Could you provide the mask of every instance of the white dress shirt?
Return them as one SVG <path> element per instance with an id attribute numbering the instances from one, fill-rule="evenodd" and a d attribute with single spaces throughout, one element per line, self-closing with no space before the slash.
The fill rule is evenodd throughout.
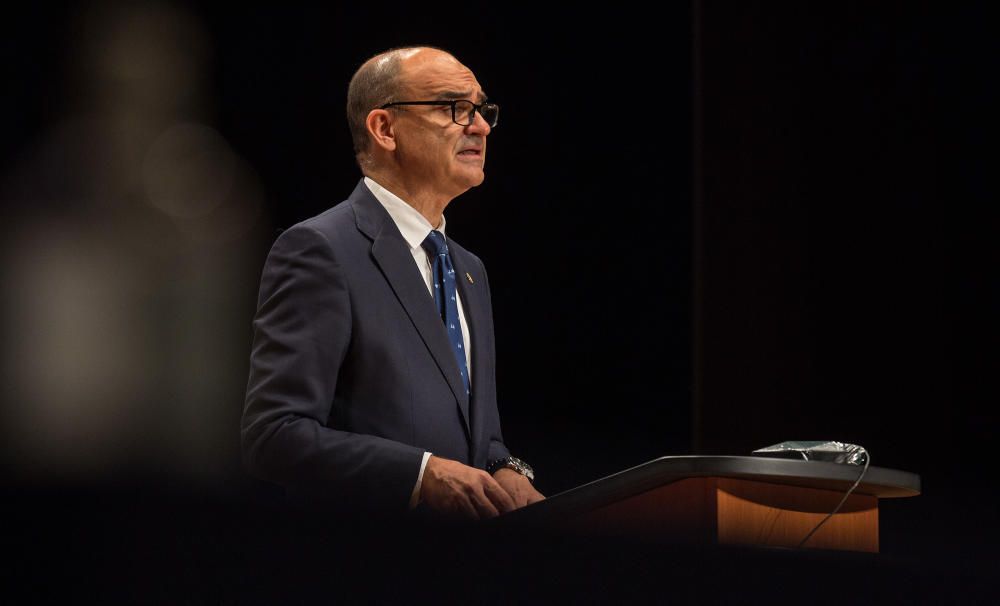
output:
<path id="1" fill-rule="evenodd" d="M 440 226 L 436 228 L 417 210 L 370 178 L 366 176 L 363 181 L 375 197 L 382 205 L 393 220 L 407 244 L 428 289 L 428 292 L 433 301 L 433 273 L 432 262 L 423 248 L 422 243 L 434 228 L 444 236 L 446 221 L 442 214 Z M 470 337 L 460 295 L 456 291 L 457 305 L 470 384 L 472 375 Z M 432 453 L 425 451 L 417 479 L 408 506 L 414 508 L 420 502 L 420 487 L 427 462 Z"/>

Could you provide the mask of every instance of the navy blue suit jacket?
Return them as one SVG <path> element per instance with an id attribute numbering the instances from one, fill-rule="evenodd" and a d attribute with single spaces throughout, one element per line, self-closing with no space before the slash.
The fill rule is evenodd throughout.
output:
<path id="1" fill-rule="evenodd" d="M 449 238 L 449 246 L 471 338 L 472 396 L 468 398 L 440 315 L 397 225 L 361 180 L 348 200 L 283 232 L 274 243 L 263 270 L 255 319 L 250 373 L 241 431 L 244 463 L 253 474 L 299 493 L 336 497 L 360 505 L 405 510 L 415 484 L 424 450 L 479 468 L 509 453 L 503 443 L 496 400 L 494 332 L 489 285 L 482 261 Z"/>

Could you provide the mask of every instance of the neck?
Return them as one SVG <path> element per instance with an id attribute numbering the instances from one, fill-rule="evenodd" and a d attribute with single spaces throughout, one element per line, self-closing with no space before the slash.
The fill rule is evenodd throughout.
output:
<path id="1" fill-rule="evenodd" d="M 385 172 L 369 171 L 366 175 L 418 211 L 435 229 L 440 226 L 444 210 L 454 197 L 443 194 L 426 185 L 414 180 L 409 180 L 398 175 Z"/>

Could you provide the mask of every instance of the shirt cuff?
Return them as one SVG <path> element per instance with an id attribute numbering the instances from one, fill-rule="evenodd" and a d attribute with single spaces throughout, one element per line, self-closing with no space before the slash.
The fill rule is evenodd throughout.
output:
<path id="1" fill-rule="evenodd" d="M 421 495 L 421 488 L 422 480 L 427 463 L 432 453 L 425 451 L 423 455 L 419 473 L 409 501 L 409 509 L 413 509 L 419 504 Z"/>

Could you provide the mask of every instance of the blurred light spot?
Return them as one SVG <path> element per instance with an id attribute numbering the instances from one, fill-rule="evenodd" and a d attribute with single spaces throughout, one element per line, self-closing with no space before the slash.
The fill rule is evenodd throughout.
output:
<path id="1" fill-rule="evenodd" d="M 171 217 L 187 219 L 206 215 L 225 201 L 232 188 L 235 159 L 226 141 L 212 129 L 206 126 L 194 124 L 178 124 L 169 128 L 155 140 L 147 153 L 142 171 L 143 183 L 150 203 Z"/>

